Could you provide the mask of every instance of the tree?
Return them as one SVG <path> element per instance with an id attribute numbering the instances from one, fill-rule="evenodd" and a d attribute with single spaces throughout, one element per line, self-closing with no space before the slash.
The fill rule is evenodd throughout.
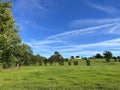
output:
<path id="1" fill-rule="evenodd" d="M 95 58 L 101 58 L 104 57 L 100 54 L 98 52 L 95 56 Z"/>
<path id="2" fill-rule="evenodd" d="M 77 56 L 75 57 L 79 59 L 80 57 L 81 56 Z"/>
<path id="3" fill-rule="evenodd" d="M 109 51 L 105 51 L 103 54 L 107 62 L 110 62 L 110 60 L 112 57 L 112 53 Z"/>
<path id="4" fill-rule="evenodd" d="M 89 66 L 91 65 L 91 63 L 89 59 L 85 57 L 86 65 Z"/>
<path id="5" fill-rule="evenodd" d="M 53 66 L 54 60 L 54 55 L 52 55 L 52 56 L 48 58 L 48 60 L 51 66 L 52 64 Z"/>
<path id="6" fill-rule="evenodd" d="M 71 60 L 69 60 L 68 63 L 69 66 L 71 66 Z"/>
<path id="7" fill-rule="evenodd" d="M 112 57 L 116 63 L 117 60 L 117 57 L 115 56 L 113 57 Z"/>
<path id="8" fill-rule="evenodd" d="M 73 63 L 74 65 L 78 65 L 78 60 L 74 60 Z"/>
<path id="9" fill-rule="evenodd" d="M 64 65 L 64 59 L 62 55 L 57 51 L 55 51 L 54 54 L 55 55 L 53 55 L 48 59 L 51 65 L 54 63 L 52 62 L 58 62 L 60 66 L 61 65 Z"/>
<path id="10" fill-rule="evenodd" d="M 48 64 L 43 61 L 45 61 L 46 60 L 47 62 L 46 58 L 38 54 L 36 55 L 32 55 L 31 62 L 32 65 L 40 65 L 40 67 L 43 63 L 44 62 L 44 64 Z"/>
<path id="11" fill-rule="evenodd" d="M 71 59 L 75 59 L 74 56 L 71 56 Z"/>
<path id="12" fill-rule="evenodd" d="M 120 62 L 120 56 L 117 56 L 118 61 Z"/>
<path id="13" fill-rule="evenodd" d="M 21 42 L 21 38 L 17 35 L 18 31 L 18 29 L 15 25 L 15 20 L 13 18 L 11 11 L 12 6 L 11 2 L 4 2 L 0 1 L 0 53 L 1 51 L 0 55 L 1 59 L 1 63 L 5 63 L 9 66 L 8 67 L 10 66 L 17 61 L 17 59 L 14 54 L 13 52 L 14 52 L 15 47 L 17 47 Z"/>
<path id="14" fill-rule="evenodd" d="M 47 65 L 48 61 L 49 60 L 45 57 L 43 57 L 43 61 L 45 66 Z"/>
<path id="15" fill-rule="evenodd" d="M 18 60 L 17 63 L 18 64 L 21 66 L 24 65 L 30 65 L 31 64 L 31 60 L 32 56 L 33 53 L 31 49 L 28 45 L 24 44 L 21 44 L 19 45 L 14 48 L 14 52 L 11 53 L 14 54 L 14 55 L 17 59 Z"/>
<path id="16" fill-rule="evenodd" d="M 28 64 L 29 56 L 30 53 L 28 53 L 29 47 L 26 45 L 22 44 L 22 41 L 18 34 L 19 30 L 17 25 L 16 27 L 15 21 L 13 17 L 11 12 L 12 4 L 11 2 L 5 2 L 7 1 L 3 2 L 2 0 L 0 0 L 0 63 L 4 64 L 5 68 L 8 67 L 13 66 L 11 65 L 16 65 L 16 63 L 20 63 L 21 62 L 21 65 L 23 62 L 22 60 L 22 62 L 20 61 L 24 58 L 24 65 L 25 63 Z"/>

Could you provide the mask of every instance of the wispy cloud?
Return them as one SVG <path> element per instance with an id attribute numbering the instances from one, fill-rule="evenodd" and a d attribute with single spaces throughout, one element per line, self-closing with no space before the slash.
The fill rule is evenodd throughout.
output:
<path id="1" fill-rule="evenodd" d="M 119 12 L 119 10 L 112 6 L 102 5 L 93 3 L 86 0 L 83 0 L 83 2 L 84 2 L 90 6 L 97 9 L 105 12 L 113 15 L 116 14 L 120 13 Z"/>
<path id="2" fill-rule="evenodd" d="M 52 16 L 53 12 L 51 14 L 51 12 L 53 8 L 55 3 L 51 0 L 13 0 L 13 7 L 12 11 L 15 19 L 16 20 L 16 24 L 20 26 L 20 30 L 21 30 L 20 34 L 25 40 L 26 36 L 27 38 L 32 37 L 29 35 L 33 32 L 38 34 L 35 36 L 40 35 L 42 37 L 44 36 L 45 38 L 48 34 L 49 36 L 49 32 L 47 35 L 45 33 L 49 31 L 51 31 L 51 29 L 46 27 L 46 26 L 43 25 L 44 20 L 46 23 L 46 19 L 50 16 Z M 40 29 L 42 33 L 42 34 L 40 32 L 39 34 Z M 45 34 L 45 35 L 41 35 L 43 34 Z"/>
<path id="3" fill-rule="evenodd" d="M 112 52 L 115 56 L 117 54 L 118 56 L 120 48 L 119 46 L 120 44 L 120 38 L 115 39 L 111 40 L 100 42 L 90 44 L 80 45 L 73 45 L 60 47 L 56 47 L 58 48 L 58 51 L 59 49 L 61 53 L 65 54 L 71 56 L 69 55 L 73 55 L 88 56 L 95 55 L 97 53 L 101 53 L 102 54 L 105 50 L 109 50 L 112 51 Z"/>
<path id="4" fill-rule="evenodd" d="M 116 38 L 116 39 L 109 40 L 101 42 L 94 43 L 90 44 L 78 45 L 74 45 L 59 47 L 55 47 L 57 48 L 61 48 L 62 50 L 62 52 L 68 52 L 75 51 L 84 50 L 88 48 L 91 49 L 89 48 L 94 49 L 92 48 L 96 49 L 94 48 L 101 49 L 106 49 L 104 48 L 109 49 L 111 48 L 114 49 L 117 47 L 117 50 L 120 44 L 120 38 Z M 120 48 L 119 47 L 119 49 L 120 49 Z"/>
<path id="5" fill-rule="evenodd" d="M 39 43 L 36 43 L 34 46 L 34 43 L 29 43 L 36 52 L 36 53 L 40 52 L 44 52 L 49 53 L 50 56 L 55 50 L 57 50 L 61 53 L 68 56 L 73 55 L 88 56 L 95 55 L 97 53 L 103 53 L 103 51 L 108 50 L 112 51 L 114 55 L 115 53 L 115 55 L 117 54 L 118 56 L 120 48 L 119 46 L 120 44 L 120 38 L 118 38 L 110 40 L 99 42 L 89 44 L 85 44 L 81 45 L 82 44 L 76 45 L 72 45 L 60 46 L 56 47 L 48 46 L 50 45 L 45 46 L 46 44 L 45 42 L 45 45 L 43 45 Z"/>
<path id="6" fill-rule="evenodd" d="M 39 41 L 33 40 L 29 43 L 28 44 L 37 46 L 35 45 L 44 45 L 56 43 L 60 43 L 64 41 L 58 40 L 47 40 Z"/>
<path id="7" fill-rule="evenodd" d="M 109 33 L 114 34 L 120 34 L 120 23 L 119 23 L 114 27 L 112 27 L 110 31 L 109 32 Z"/>
<path id="8" fill-rule="evenodd" d="M 71 27 L 75 27 L 79 28 L 83 26 L 83 24 L 86 28 L 87 27 L 95 26 L 93 27 L 98 26 L 105 25 L 112 24 L 110 25 L 112 26 L 108 26 L 106 32 L 107 30 L 107 33 L 111 34 L 109 33 L 114 34 L 120 34 L 119 32 L 120 24 L 120 18 L 116 18 L 112 19 L 113 18 L 108 18 L 106 19 L 83 19 L 73 20 L 70 24 Z M 115 25 L 111 25 L 113 24 L 115 24 Z M 105 32 L 105 27 L 104 30 Z M 110 28 L 109 29 L 109 27 L 110 27 Z M 98 28 L 98 30 L 99 30 L 99 29 Z"/>
<path id="9" fill-rule="evenodd" d="M 44 0 L 18 0 L 14 2 L 16 3 L 12 6 L 14 7 L 13 10 L 13 12 L 15 8 L 16 9 L 14 13 L 18 13 L 17 12 L 21 15 L 20 16 L 28 15 L 29 17 L 32 13 L 32 16 L 35 16 L 33 17 L 38 16 L 42 16 L 43 17 L 50 13 L 48 9 L 48 7 L 44 6 L 47 4 L 48 5 L 46 0 L 42 1 Z"/>
<path id="10" fill-rule="evenodd" d="M 115 19 L 111 18 L 106 18 L 104 19 L 79 19 L 71 21 L 70 24 L 71 27 L 77 27 L 82 25 L 89 26 L 89 25 L 92 26 L 100 25 L 114 23 L 120 23 L 120 18 L 113 18 Z"/>
<path id="11" fill-rule="evenodd" d="M 14 5 L 15 9 L 13 8 L 14 14 L 15 12 L 17 22 L 21 24 L 20 26 L 23 27 L 22 30 L 27 30 L 27 34 L 29 31 L 30 35 L 32 30 L 42 30 L 42 34 L 40 35 L 40 34 L 38 35 L 44 39 L 40 40 L 33 40 L 25 42 L 26 43 L 31 46 L 35 53 L 36 54 L 40 54 L 42 53 L 44 55 L 51 55 L 54 51 L 58 50 L 61 53 L 68 56 L 73 55 L 92 55 L 97 53 L 98 52 L 102 53 L 105 50 L 111 50 L 114 54 L 119 53 L 118 50 L 120 50 L 119 46 L 120 44 L 120 38 L 116 37 L 113 37 L 117 39 L 110 40 L 112 39 L 110 38 L 106 38 L 104 42 L 101 38 L 103 34 L 106 35 L 113 35 L 118 34 L 119 37 L 120 33 L 120 29 L 119 31 L 120 25 L 120 18 L 110 19 L 109 18 L 105 19 L 89 19 L 75 20 L 71 22 L 72 30 L 65 30 L 65 32 L 62 31 L 57 34 L 47 33 L 47 34 L 48 35 L 43 35 L 43 32 L 46 34 L 45 32 L 50 30 L 50 28 L 42 27 L 43 23 L 40 26 L 40 19 L 42 22 L 41 18 L 44 18 L 50 15 L 51 14 L 50 7 L 51 7 L 50 2 L 53 0 L 15 0 L 16 3 Z M 89 2 L 90 1 L 84 0 L 84 2 L 95 9 L 105 12 L 109 14 L 114 14 L 119 13 L 117 9 L 115 7 L 111 6 L 105 6 Z M 95 41 L 94 42 L 95 38 L 100 38 Z M 83 28 L 80 26 L 84 25 L 85 27 Z M 40 36 L 42 35 L 45 37 Z M 80 41 L 80 42 L 78 41 L 79 39 Z M 87 40 L 87 44 L 86 42 Z"/>
<path id="12" fill-rule="evenodd" d="M 57 40 L 44 40 L 40 41 L 34 40 L 29 41 L 31 42 L 23 42 L 29 45 L 31 48 L 32 46 L 32 48 L 35 52 L 33 53 L 37 53 L 41 51 L 44 52 L 46 52 L 50 54 L 53 52 L 50 50 L 53 50 L 53 46 L 51 45 L 59 43 L 63 43 L 63 41 Z"/>
<path id="13" fill-rule="evenodd" d="M 74 36 L 78 35 L 76 36 L 80 35 L 84 35 L 88 34 L 93 33 L 96 31 L 97 31 L 101 32 L 101 28 L 103 30 L 106 30 L 102 28 L 107 28 L 116 26 L 117 24 L 118 23 L 113 23 L 111 24 L 107 24 L 93 27 L 89 27 L 84 29 L 74 30 L 66 32 L 59 34 L 47 37 L 46 39 L 60 39 L 64 38 L 62 39 L 69 37 Z M 110 31 L 108 30 L 107 30 L 108 32 Z M 105 32 L 106 32 L 107 31 L 105 31 Z"/>
<path id="14" fill-rule="evenodd" d="M 92 27 L 89 27 L 82 29 L 68 31 L 63 33 L 54 35 L 47 37 L 40 41 L 34 40 L 33 40 L 27 43 L 36 51 L 36 53 L 40 51 L 43 52 L 49 53 L 50 56 L 51 54 L 51 53 L 57 50 L 61 52 L 62 54 L 70 56 L 70 55 L 74 54 L 75 55 L 79 55 L 77 54 L 84 56 L 84 55 L 89 56 L 97 53 L 98 52 L 102 53 L 105 50 L 110 50 L 115 54 L 119 54 L 118 49 L 120 50 L 119 46 L 120 44 L 120 38 L 112 39 L 113 40 L 107 38 L 107 39 L 105 42 L 104 40 L 95 42 L 87 43 L 80 43 L 73 45 L 74 44 L 71 38 L 76 38 L 76 40 L 85 40 L 85 39 L 88 35 L 91 36 L 95 36 L 99 34 L 103 34 L 109 35 L 114 34 L 119 34 L 118 31 L 119 33 L 120 22 L 119 24 L 120 19 L 118 18 L 116 19 L 104 19 L 96 20 L 94 19 L 86 20 L 86 22 L 91 23 L 89 22 L 96 23 L 97 23 L 97 25 Z M 91 37 L 88 39 L 93 39 L 97 37 Z M 79 39 L 77 38 L 82 37 L 84 38 Z M 82 23 L 81 21 L 77 23 Z M 101 35 L 100 36 L 99 38 L 101 38 Z"/>

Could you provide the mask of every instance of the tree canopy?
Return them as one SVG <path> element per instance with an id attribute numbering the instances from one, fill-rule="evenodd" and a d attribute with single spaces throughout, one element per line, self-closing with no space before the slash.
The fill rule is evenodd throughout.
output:
<path id="1" fill-rule="evenodd" d="M 2 0 L 0 2 L 0 63 L 5 64 L 5 67 L 9 67 L 13 65 L 16 65 L 16 63 L 20 63 L 22 66 L 21 62 L 22 64 L 24 60 L 24 63 L 28 64 L 29 63 L 25 60 L 28 60 L 28 55 L 29 57 L 30 52 L 32 55 L 32 51 L 28 45 L 22 43 L 22 41 L 19 35 L 18 36 L 19 31 L 18 27 L 15 23 L 15 21 L 11 12 L 12 4 L 11 2 L 2 2 Z M 25 59 L 26 57 L 27 59 Z"/>
<path id="2" fill-rule="evenodd" d="M 110 60 L 112 57 L 113 56 L 111 52 L 109 51 L 105 51 L 103 54 L 106 59 L 107 62 L 110 62 Z"/>

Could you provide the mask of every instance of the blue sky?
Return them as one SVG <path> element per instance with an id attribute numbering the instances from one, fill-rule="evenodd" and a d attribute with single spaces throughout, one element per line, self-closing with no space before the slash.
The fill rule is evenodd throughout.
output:
<path id="1" fill-rule="evenodd" d="M 120 55 L 120 4 L 119 6 L 120 0 L 13 0 L 13 7 L 12 12 L 18 26 L 19 24 L 20 28 L 20 32 L 19 34 L 22 38 L 24 43 L 26 43 L 31 46 L 34 52 L 34 54 L 39 54 L 47 57 L 51 56 L 54 52 L 54 51 L 58 51 L 65 57 L 69 57 L 72 55 L 77 56 L 75 55 L 84 56 L 91 56 L 96 54 L 97 53 L 103 53 L 103 51 L 109 50 L 113 52 L 114 55 Z"/>

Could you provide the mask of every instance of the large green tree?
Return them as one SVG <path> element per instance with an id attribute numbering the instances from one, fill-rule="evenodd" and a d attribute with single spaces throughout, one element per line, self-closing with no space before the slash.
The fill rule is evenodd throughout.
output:
<path id="1" fill-rule="evenodd" d="M 11 12 L 12 4 L 11 2 L 8 2 L 0 0 L 0 63 L 4 65 L 2 66 L 9 67 L 13 65 L 14 65 L 19 62 L 20 63 L 21 61 L 19 60 L 24 60 L 20 58 L 22 58 L 25 57 L 24 59 L 27 58 L 27 57 L 29 53 L 28 52 L 28 48 L 30 48 L 26 45 L 21 43 L 21 39 L 18 34 L 19 30 L 18 31 L 18 26 L 16 26 L 15 21 L 13 17 Z M 26 62 L 28 65 L 27 59 Z M 26 57 L 25 56 L 26 54 Z"/>
<path id="2" fill-rule="evenodd" d="M 103 58 L 103 56 L 99 53 L 98 52 L 95 56 L 95 58 Z"/>
<path id="3" fill-rule="evenodd" d="M 55 51 L 54 54 L 55 55 L 53 55 L 48 59 L 51 65 L 53 64 L 54 61 L 55 63 L 58 62 L 60 66 L 61 65 L 64 65 L 64 59 L 62 55 L 57 51 Z"/>

